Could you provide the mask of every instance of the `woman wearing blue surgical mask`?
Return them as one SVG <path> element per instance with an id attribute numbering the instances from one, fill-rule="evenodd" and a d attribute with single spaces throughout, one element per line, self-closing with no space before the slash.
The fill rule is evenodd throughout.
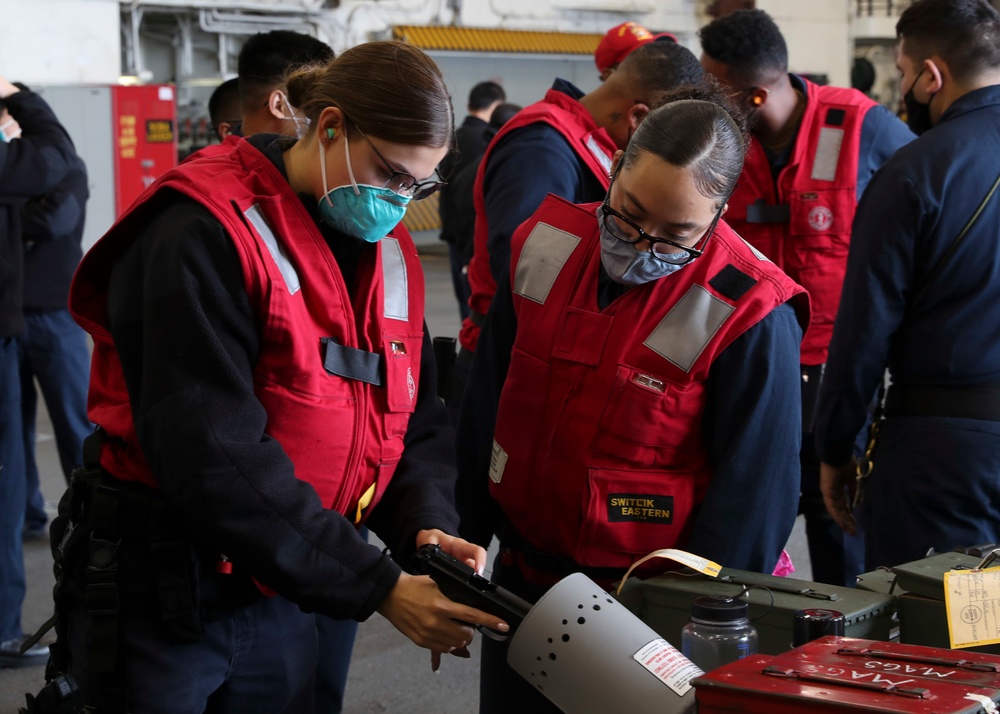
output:
<path id="1" fill-rule="evenodd" d="M 317 651 L 312 611 L 341 619 L 364 620 L 377 610 L 414 642 L 431 650 L 435 668 L 442 652 L 466 655 L 474 623 L 505 629 L 500 619 L 446 599 L 429 578 L 405 574 L 400 567 L 421 544 L 434 543 L 482 571 L 485 551 L 455 536 L 453 443 L 434 381 L 433 356 L 423 317 L 423 277 L 413 242 L 400 222 L 407 205 L 438 190 L 435 168 L 448 152 L 453 133 L 452 105 L 439 70 L 423 52 L 401 42 L 373 42 L 350 49 L 326 66 L 288 77 L 288 100 L 308 128 L 301 138 L 252 135 L 227 154 L 190 162 L 164 175 L 85 257 L 74 283 L 70 308 L 95 341 L 90 417 L 102 428 L 90 447 L 92 476 L 75 485 L 81 504 L 107 495 L 118 505 L 102 514 L 72 508 L 53 528 L 57 535 L 72 521 L 74 537 L 121 541 L 112 580 L 127 603 L 115 620 L 118 650 L 97 652 L 85 633 L 99 626 L 67 589 L 54 667 L 74 673 L 89 703 L 105 702 L 110 691 L 126 691 L 128 711 L 169 712 L 212 712 L 278 712 L 309 683 Z M 82 589 L 86 581 L 87 547 L 65 566 L 68 580 Z M 357 535 L 364 523 L 390 546 L 391 558 Z M 86 665 L 99 660 L 116 675 L 91 676 Z M 169 602 L 161 596 L 165 577 L 171 585 Z"/>
<path id="2" fill-rule="evenodd" d="M 804 291 L 740 239 L 721 219 L 744 162 L 746 142 L 742 117 L 719 88 L 711 85 L 673 94 L 647 116 L 611 167 L 612 184 L 603 203 L 576 205 L 550 195 L 514 235 L 509 278 L 501 281 L 478 346 L 459 425 L 459 482 L 457 492 L 462 536 L 484 545 L 500 537 L 493 579 L 526 599 L 535 600 L 562 577 L 579 570 L 608 587 L 637 559 L 659 548 L 680 547 L 729 567 L 770 573 L 775 567 L 796 516 L 799 490 L 799 342 L 809 314 Z M 506 665 L 505 645 L 483 640 L 480 712 L 557 711 Z M 662 561 L 646 572 L 665 569 Z"/>

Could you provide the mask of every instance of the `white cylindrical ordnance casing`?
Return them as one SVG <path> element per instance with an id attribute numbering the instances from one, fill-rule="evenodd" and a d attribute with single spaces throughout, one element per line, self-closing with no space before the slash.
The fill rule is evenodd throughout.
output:
<path id="1" fill-rule="evenodd" d="M 694 710 L 695 696 L 689 681 L 703 672 L 584 574 L 576 573 L 563 579 L 549 590 L 531 610 L 511 639 L 507 660 L 511 667 L 567 714 L 605 714 L 612 711 L 665 714 L 683 714 Z"/>

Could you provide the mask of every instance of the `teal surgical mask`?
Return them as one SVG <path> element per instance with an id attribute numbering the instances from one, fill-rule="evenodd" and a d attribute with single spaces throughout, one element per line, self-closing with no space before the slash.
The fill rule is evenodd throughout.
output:
<path id="1" fill-rule="evenodd" d="M 318 139 L 324 195 L 319 200 L 318 209 L 322 220 L 333 229 L 371 243 L 377 243 L 402 220 L 411 198 L 395 192 L 387 188 L 356 183 L 353 172 L 348 137 L 344 136 L 346 162 L 351 184 L 328 190 L 324 143 Z"/>
<path id="2" fill-rule="evenodd" d="M 20 137 L 21 133 L 20 127 L 13 118 L 2 124 L 0 124 L 0 142 L 9 142 L 14 139 Z"/>

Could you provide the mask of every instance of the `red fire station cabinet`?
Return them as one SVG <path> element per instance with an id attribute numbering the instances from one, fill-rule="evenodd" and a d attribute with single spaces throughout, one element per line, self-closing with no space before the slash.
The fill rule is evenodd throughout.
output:
<path id="1" fill-rule="evenodd" d="M 88 170 L 90 193 L 83 244 L 86 251 L 147 186 L 163 173 L 177 164 L 177 113 L 175 89 L 170 85 L 120 86 L 66 85 L 33 88 L 47 101 L 68 131 Z"/>

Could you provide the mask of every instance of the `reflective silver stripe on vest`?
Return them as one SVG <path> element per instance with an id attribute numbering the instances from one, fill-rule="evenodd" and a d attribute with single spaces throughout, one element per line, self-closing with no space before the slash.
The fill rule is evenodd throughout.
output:
<path id="1" fill-rule="evenodd" d="M 835 181 L 844 134 L 842 129 L 825 127 L 821 129 L 811 175 L 812 180 Z"/>
<path id="2" fill-rule="evenodd" d="M 712 295 L 700 285 L 694 285 L 660 322 L 643 344 L 688 373 L 707 345 L 735 308 Z"/>
<path id="3" fill-rule="evenodd" d="M 770 262 L 768 258 L 751 244 L 744 239 L 740 238 L 743 242 L 751 251 L 757 258 L 758 260 Z"/>
<path id="4" fill-rule="evenodd" d="M 588 149 L 601 165 L 604 171 L 610 172 L 612 165 L 612 158 L 605 151 L 601 145 L 597 142 L 592 134 L 587 136 L 585 143 Z"/>
<path id="5" fill-rule="evenodd" d="M 398 240 L 390 237 L 385 237 L 380 242 L 382 257 L 382 266 L 384 290 L 384 318 L 408 321 L 408 278 L 405 260 Z"/>
<path id="6" fill-rule="evenodd" d="M 292 264 L 286 256 L 283 247 L 278 241 L 263 215 L 258 204 L 255 204 L 245 211 L 245 215 L 267 247 L 281 274 L 288 290 L 293 295 L 299 291 L 301 286 L 297 272 Z"/>
<path id="7" fill-rule="evenodd" d="M 516 270 L 514 286 L 515 293 L 540 304 L 544 304 L 549 292 L 565 263 L 582 239 L 545 223 L 538 223 L 525 242 Z"/>

